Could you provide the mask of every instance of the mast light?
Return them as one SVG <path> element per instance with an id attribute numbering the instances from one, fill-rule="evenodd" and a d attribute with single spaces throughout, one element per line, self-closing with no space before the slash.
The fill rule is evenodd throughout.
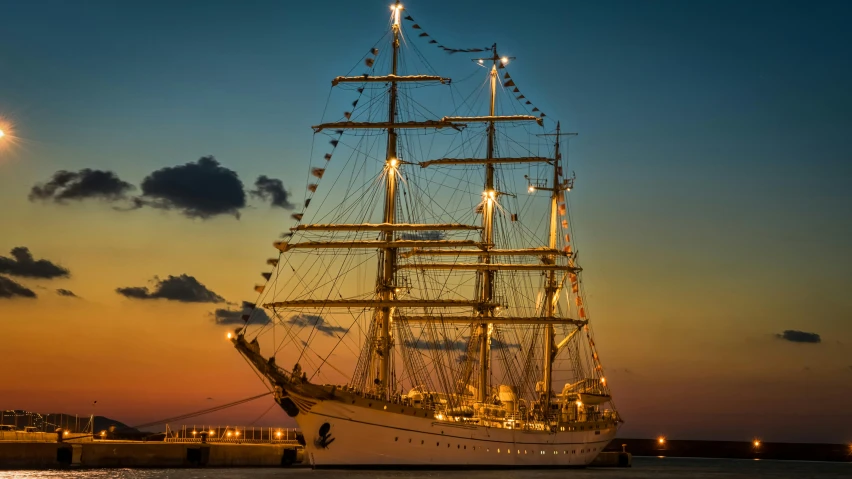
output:
<path id="1" fill-rule="evenodd" d="M 534 193 L 536 190 L 535 186 L 531 185 L 528 188 L 529 193 Z"/>
<path id="2" fill-rule="evenodd" d="M 504 56 L 503 58 L 502 56 L 501 62 L 505 65 L 509 63 L 509 58 Z"/>
<path id="3" fill-rule="evenodd" d="M 395 158 L 391 158 L 388 162 L 389 164 L 392 168 L 396 168 L 398 166 L 399 162 L 399 160 Z"/>

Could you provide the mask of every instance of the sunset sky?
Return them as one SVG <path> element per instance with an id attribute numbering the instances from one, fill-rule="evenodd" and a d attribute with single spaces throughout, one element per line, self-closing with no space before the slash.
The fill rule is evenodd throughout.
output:
<path id="1" fill-rule="evenodd" d="M 513 66 L 531 96 L 579 137 L 570 142 L 570 159 L 578 177 L 571 211 L 600 354 L 625 424 L 620 436 L 781 441 L 852 442 L 852 251 L 852 33 L 852 2 L 713 1 L 491 2 L 460 0 L 409 0 L 407 11 L 450 45 L 497 45 L 518 59 Z M 267 391 L 224 337 L 229 328 L 214 324 L 211 312 L 252 298 L 266 259 L 276 255 L 271 243 L 293 223 L 274 182 L 253 196 L 258 176 L 281 180 L 291 202 L 303 199 L 312 143 L 310 125 L 321 120 L 332 77 L 345 74 L 386 29 L 388 0 L 300 2 L 268 1 L 31 1 L 0 1 L 0 130 L 0 235 L 0 408 L 105 415 L 132 425 L 245 398 Z M 206 172 L 233 171 L 243 185 L 238 191 L 222 186 L 221 204 L 186 205 L 172 186 L 191 162 Z M 197 420 L 203 422 L 293 426 L 269 398 Z M 181 275 L 192 277 L 214 295 L 201 304 L 158 298 L 157 282 L 181 281 Z M 86 196 L 82 178 L 114 188 L 98 197 Z M 448 54 L 421 46 L 435 66 L 447 61 Z M 150 199 L 142 203 L 115 203 L 142 193 Z M 112 176 L 90 176 L 85 170 L 111 172 Z M 55 177 L 61 169 L 78 176 Z"/>

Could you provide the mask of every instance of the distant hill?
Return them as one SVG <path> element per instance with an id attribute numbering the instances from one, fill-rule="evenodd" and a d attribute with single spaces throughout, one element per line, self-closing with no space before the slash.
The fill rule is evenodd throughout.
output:
<path id="1" fill-rule="evenodd" d="M 14 425 L 21 429 L 31 426 L 46 432 L 53 432 L 60 428 L 76 432 L 81 432 L 86 429 L 90 420 L 90 416 L 78 416 L 62 413 L 39 413 L 22 410 L 6 410 L 0 412 L 0 424 Z M 137 436 L 149 434 L 131 427 L 118 420 L 102 416 L 94 416 L 94 425 L 93 430 L 95 434 L 105 431 L 110 435 L 131 436 Z"/>

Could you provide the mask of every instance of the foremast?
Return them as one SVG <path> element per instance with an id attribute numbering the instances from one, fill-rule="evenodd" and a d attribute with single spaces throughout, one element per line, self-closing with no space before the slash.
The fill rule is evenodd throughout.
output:
<path id="1" fill-rule="evenodd" d="M 390 393 L 390 373 L 392 349 L 393 347 L 390 329 L 393 308 L 387 306 L 383 306 L 376 309 L 379 336 L 375 351 L 378 367 L 377 388 L 380 396 L 387 397 Z M 383 220 L 385 224 L 392 225 L 396 223 L 397 169 L 400 165 L 397 155 L 397 135 L 395 127 L 388 127 L 385 171 L 385 187 Z M 379 271 L 377 275 L 377 296 L 386 303 L 394 298 L 396 287 L 395 277 L 398 248 L 389 247 L 382 249 L 380 254 Z M 399 0 L 392 6 L 392 58 L 391 75 L 398 76 L 398 70 L 401 4 Z M 397 82 L 390 82 L 388 122 L 392 125 L 397 122 Z M 395 231 L 387 230 L 383 232 L 383 240 L 390 245 L 394 239 Z"/>

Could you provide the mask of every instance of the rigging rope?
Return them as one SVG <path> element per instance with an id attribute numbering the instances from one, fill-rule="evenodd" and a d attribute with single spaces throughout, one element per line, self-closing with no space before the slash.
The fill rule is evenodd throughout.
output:
<path id="1" fill-rule="evenodd" d="M 271 395 L 273 392 L 267 392 L 262 394 L 214 407 L 194 412 L 168 418 L 161 420 L 145 423 L 138 425 L 132 426 L 132 428 L 138 429 L 152 426 L 191 418 L 222 410 L 249 402 Z"/>

